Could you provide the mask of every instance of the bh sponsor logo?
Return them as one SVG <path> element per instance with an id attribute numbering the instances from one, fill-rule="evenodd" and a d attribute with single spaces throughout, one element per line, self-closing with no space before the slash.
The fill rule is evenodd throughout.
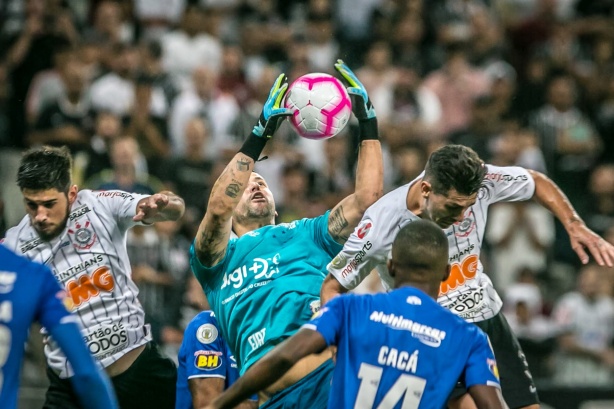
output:
<path id="1" fill-rule="evenodd" d="M 195 359 L 194 364 L 197 369 L 202 370 L 210 371 L 219 368 L 222 364 L 222 352 L 217 351 L 213 351 L 199 350 L 194 353 Z"/>
<path id="2" fill-rule="evenodd" d="M 98 296 L 102 292 L 111 293 L 115 286 L 115 282 L 109 267 L 105 266 L 101 266 L 94 271 L 91 275 L 85 274 L 81 275 L 79 278 L 68 281 L 65 287 L 73 308 L 77 308 L 82 304 L 90 300 L 90 298 Z"/>

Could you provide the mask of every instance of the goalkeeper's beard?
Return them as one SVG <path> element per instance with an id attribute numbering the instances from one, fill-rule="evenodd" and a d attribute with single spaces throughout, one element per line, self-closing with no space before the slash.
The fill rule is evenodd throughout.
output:
<path id="1" fill-rule="evenodd" d="M 268 223 L 274 217 L 275 211 L 273 206 L 271 203 L 267 203 L 265 206 L 261 205 L 247 205 L 243 207 L 242 211 L 238 212 L 235 211 L 233 218 L 240 224 L 245 224 L 250 222 L 259 221 L 263 221 Z"/>

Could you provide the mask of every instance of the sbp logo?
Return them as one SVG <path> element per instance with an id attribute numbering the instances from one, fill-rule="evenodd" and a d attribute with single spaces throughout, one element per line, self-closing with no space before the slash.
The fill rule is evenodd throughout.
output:
<path id="1" fill-rule="evenodd" d="M 456 289 L 459 285 L 463 285 L 466 281 L 475 277 L 477 271 L 479 258 L 477 254 L 471 254 L 459 263 L 453 263 L 451 266 L 451 270 L 448 279 L 441 284 L 439 294 L 440 296 L 446 294 L 450 291 Z"/>
<path id="2" fill-rule="evenodd" d="M 100 291 L 111 292 L 116 284 L 108 266 L 103 266 L 96 269 L 91 276 L 85 274 L 76 279 L 69 281 L 66 285 L 66 291 L 72 302 L 73 308 L 78 307 L 83 303 L 88 301 L 91 298 L 99 295 Z"/>
<path id="3" fill-rule="evenodd" d="M 367 220 L 361 224 L 358 228 L 356 233 L 359 239 L 363 239 L 368 233 L 372 227 L 372 222 L 369 220 Z"/>

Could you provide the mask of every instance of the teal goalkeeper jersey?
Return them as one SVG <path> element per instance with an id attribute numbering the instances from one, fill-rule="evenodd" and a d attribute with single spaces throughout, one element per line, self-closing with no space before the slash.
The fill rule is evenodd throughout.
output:
<path id="1" fill-rule="evenodd" d="M 319 297 L 321 285 L 327 273 L 326 266 L 342 248 L 328 233 L 328 223 L 329 211 L 323 215 L 312 219 L 305 219 L 278 225 L 266 226 L 229 241 L 224 259 L 212 268 L 204 267 L 197 258 L 193 244 L 190 252 L 192 269 L 204 290 L 212 310 L 215 312 L 222 335 L 237 359 L 241 374 L 270 350 L 300 329 L 320 307 Z"/>

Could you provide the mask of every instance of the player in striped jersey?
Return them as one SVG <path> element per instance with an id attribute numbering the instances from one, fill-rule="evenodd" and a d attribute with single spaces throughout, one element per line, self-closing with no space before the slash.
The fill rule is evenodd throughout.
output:
<path id="1" fill-rule="evenodd" d="M 147 407 L 152 408 L 168 408 L 174 406 L 176 375 L 176 368 L 171 360 L 162 357 L 151 340 L 149 325 L 145 324 L 144 312 L 137 298 L 138 290 L 131 278 L 131 271 L 125 244 L 127 229 L 138 223 L 150 224 L 160 220 L 177 219 L 184 213 L 184 201 L 169 191 L 147 196 L 118 191 L 103 191 L 79 190 L 71 181 L 72 158 L 66 148 L 39 147 L 26 152 L 22 158 L 17 177 L 17 182 L 22 192 L 27 214 L 19 224 L 7 232 L 4 244 L 14 251 L 34 261 L 47 265 L 67 294 L 68 307 L 75 313 L 82 328 L 82 334 L 90 352 L 106 370 L 112 380 L 121 408 Z M 44 408 L 78 408 L 73 388 L 68 379 L 73 375 L 73 369 L 52 338 L 48 338 L 45 347 L 48 366 L 47 374 L 50 381 Z"/>
<path id="2" fill-rule="evenodd" d="M 584 264 L 588 262 L 587 249 L 599 264 L 612 266 L 614 262 L 614 247 L 587 228 L 561 190 L 549 179 L 541 173 L 518 167 L 498 167 L 484 164 L 473 150 L 459 145 L 448 145 L 437 150 L 430 157 L 424 172 L 413 181 L 385 195 L 367 210 L 361 222 L 338 255 L 328 266 L 329 273 L 321 290 L 322 302 L 356 287 L 376 267 L 386 289 L 390 288 L 392 281 L 384 266 L 397 231 L 406 224 L 421 218 L 433 220 L 445 231 L 449 242 L 449 261 L 452 266 L 450 277 L 441 285 L 438 302 L 469 322 L 474 322 L 489 335 L 499 364 L 503 394 L 510 408 L 539 408 L 537 393 L 521 348 L 500 311 L 503 303 L 485 272 L 479 258 L 487 217 L 488 206 L 500 201 L 519 201 L 534 198 L 553 213 L 567 229 L 573 247 Z"/>

